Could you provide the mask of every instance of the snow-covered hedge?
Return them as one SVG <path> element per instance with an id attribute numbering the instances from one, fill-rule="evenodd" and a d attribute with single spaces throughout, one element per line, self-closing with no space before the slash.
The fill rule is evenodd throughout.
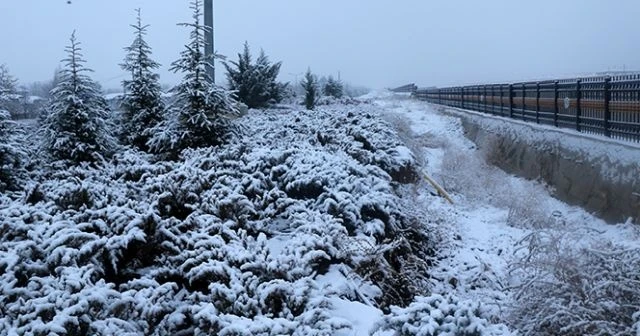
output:
<path id="1" fill-rule="evenodd" d="M 465 336 L 498 335 L 508 334 L 508 330 L 504 326 L 492 324 L 483 317 L 483 312 L 480 304 L 465 300 L 460 300 L 454 296 L 431 295 L 427 297 L 419 297 L 407 308 L 391 307 L 391 313 L 385 316 L 375 329 L 374 336 L 392 335 L 397 336 L 427 336 L 446 335 Z"/>
<path id="2" fill-rule="evenodd" d="M 356 104 L 348 109 L 331 106 L 316 112 L 287 110 L 255 111 L 235 121 L 243 132 L 226 146 L 186 150 L 176 162 L 155 162 L 155 157 L 131 150 L 116 154 L 100 168 L 82 165 L 56 171 L 56 163 L 35 173 L 18 198 L 0 195 L 0 334 L 64 335 L 69 334 L 135 335 L 142 334 L 165 335 L 195 334 L 238 335 L 332 335 L 351 328 L 349 321 L 333 315 L 330 296 L 355 297 L 384 309 L 391 305 L 407 306 L 416 294 L 426 293 L 429 267 L 437 246 L 427 218 L 410 202 L 402 198 L 403 184 L 417 179 L 416 161 L 388 125 Z M 327 272 L 338 264 L 360 280 L 383 290 L 374 297 L 365 298 L 317 284 L 317 277 Z"/>
<path id="3" fill-rule="evenodd" d="M 556 334 L 569 335 L 636 335 L 640 329 L 640 249 L 605 241 L 600 237 L 595 241 L 583 230 L 568 228 L 565 230 L 538 230 L 526 236 L 520 244 L 524 253 L 518 254 L 519 258 L 512 266 L 512 273 L 519 281 L 516 290 L 515 298 L 519 304 L 513 311 L 511 319 L 524 335 Z"/>

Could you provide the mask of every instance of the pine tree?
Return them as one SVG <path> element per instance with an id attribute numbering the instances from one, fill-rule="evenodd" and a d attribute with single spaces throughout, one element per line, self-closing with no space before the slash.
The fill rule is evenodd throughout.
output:
<path id="1" fill-rule="evenodd" d="M 15 113 L 18 111 L 15 111 L 19 104 L 17 98 L 18 88 L 17 90 L 18 83 L 16 79 L 11 75 L 7 66 L 3 64 L 0 64 L 0 109 L 8 112 L 11 117 L 11 112 Z"/>
<path id="2" fill-rule="evenodd" d="M 15 185 L 15 173 L 20 164 L 21 151 L 19 151 L 18 145 L 15 139 L 16 132 L 14 123 L 11 119 L 10 113 L 0 107 L 0 192 L 9 189 Z"/>
<path id="3" fill-rule="evenodd" d="M 157 126 L 162 120 L 165 106 L 162 100 L 158 74 L 153 71 L 161 66 L 151 58 L 151 49 L 145 40 L 148 26 L 142 24 L 140 8 L 137 12 L 137 23 L 133 25 L 135 37 L 131 46 L 125 48 L 127 55 L 121 66 L 123 70 L 131 73 L 131 80 L 124 80 L 125 93 L 122 103 L 123 110 L 122 119 L 122 138 L 125 143 L 135 146 L 142 150 L 148 151 L 147 141 L 151 138 L 153 128 Z"/>
<path id="4" fill-rule="evenodd" d="M 324 91 L 324 95 L 333 97 L 338 99 L 342 97 L 343 95 L 343 87 L 342 83 L 338 80 L 335 79 L 331 76 L 330 75 L 325 85 L 323 91 Z"/>
<path id="5" fill-rule="evenodd" d="M 52 96 L 45 119 L 41 127 L 43 135 L 43 148 L 49 152 L 54 159 L 68 160 L 74 163 L 99 161 L 115 147 L 115 141 L 109 132 L 108 117 L 110 112 L 107 103 L 101 93 L 99 85 L 86 74 L 92 71 L 84 66 L 85 61 L 81 52 L 80 43 L 76 40 L 75 31 L 71 37 L 69 46 L 64 49 L 68 55 L 63 61 L 63 67 L 60 73 L 60 81 L 51 92 Z"/>
<path id="6" fill-rule="evenodd" d="M 0 192 L 10 189 L 16 186 L 16 172 L 20 169 L 20 165 L 25 153 L 21 150 L 16 138 L 17 134 L 16 124 L 11 120 L 11 115 L 10 111 L 15 109 L 17 102 L 15 97 L 17 93 L 17 81 L 9 72 L 8 67 L 0 64 Z"/>
<path id="7" fill-rule="evenodd" d="M 230 89 L 235 91 L 238 100 L 242 102 L 251 108 L 255 107 L 251 100 L 251 96 L 253 96 L 253 86 L 256 81 L 254 69 L 252 63 L 252 59 L 248 42 L 245 41 L 243 53 L 238 53 L 238 62 L 230 61 L 231 65 L 224 63 L 224 65 L 227 71 L 227 75 L 228 85 Z"/>
<path id="8" fill-rule="evenodd" d="M 307 109 L 312 110 L 314 109 L 317 101 L 318 95 L 317 81 L 316 76 L 311 73 L 310 67 L 306 73 L 304 79 L 301 84 L 305 92 L 305 98 L 304 102 Z"/>
<path id="9" fill-rule="evenodd" d="M 281 68 L 282 62 L 271 63 L 262 48 L 256 62 L 255 66 L 259 81 L 258 81 L 262 98 L 265 106 L 272 103 L 280 103 L 284 97 L 288 83 L 281 83 L 276 80 L 278 76 Z"/>
<path id="10" fill-rule="evenodd" d="M 265 107 L 272 103 L 277 103 L 282 100 L 288 84 L 278 83 L 277 79 L 281 66 L 281 62 L 271 63 L 263 49 L 253 64 L 250 49 L 248 42 L 245 42 L 243 53 L 238 54 L 238 61 L 232 61 L 224 64 L 227 71 L 227 76 L 229 87 L 233 90 L 237 92 L 237 98 L 251 108 L 260 108 Z"/>
<path id="11" fill-rule="evenodd" d="M 0 104 L 6 103 L 11 97 L 11 95 L 16 94 L 17 90 L 17 80 L 10 74 L 7 66 L 3 64 L 0 64 Z M 0 107 L 3 106 L 5 105 L 0 105 Z"/>
<path id="12" fill-rule="evenodd" d="M 230 127 L 229 118 L 239 114 L 237 104 L 230 91 L 215 85 L 205 69 L 214 61 L 206 57 L 203 51 L 206 43 L 205 34 L 208 28 L 200 24 L 202 15 L 200 0 L 192 0 L 191 5 L 194 23 L 183 23 L 178 25 L 191 28 L 190 39 L 179 59 L 172 63 L 171 71 L 184 74 L 181 83 L 171 90 L 175 95 L 175 101 L 170 107 L 170 115 L 157 129 L 149 144 L 154 151 L 172 151 L 189 148 L 217 145 L 225 141 Z"/>

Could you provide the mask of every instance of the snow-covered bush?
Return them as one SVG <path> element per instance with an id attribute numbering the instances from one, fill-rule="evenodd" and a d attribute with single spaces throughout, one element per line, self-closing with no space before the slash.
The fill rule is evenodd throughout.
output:
<path id="1" fill-rule="evenodd" d="M 511 316 L 512 323 L 525 335 L 555 334 L 570 335 L 636 335 L 640 313 L 640 250 L 605 241 L 597 237 L 595 242 L 587 233 L 568 228 L 564 230 L 537 230 L 526 236 L 520 244 L 522 251 L 512 266 L 512 274 L 518 279 L 515 298 L 518 303 Z"/>
<path id="2" fill-rule="evenodd" d="M 490 190 L 492 181 L 487 173 L 489 167 L 477 154 L 460 150 L 456 145 L 448 144 L 445 148 L 442 160 L 440 176 L 443 182 L 443 186 L 447 191 L 469 195 L 483 195 Z"/>
<path id="3" fill-rule="evenodd" d="M 52 91 L 52 97 L 47 109 L 46 118 L 41 126 L 41 130 L 44 135 L 43 142 L 43 148 L 55 159 L 68 161 L 73 163 L 101 161 L 107 155 L 111 153 L 115 146 L 115 139 L 110 135 L 108 122 L 109 112 L 108 105 L 101 93 L 98 84 L 91 79 L 86 73 L 92 71 L 84 66 L 85 62 L 82 58 L 80 43 L 76 40 L 74 31 L 70 40 L 71 44 L 66 48 L 67 58 L 63 60 L 65 66 L 60 72 L 60 81 Z"/>
<path id="4" fill-rule="evenodd" d="M 391 307 L 391 313 L 385 316 L 377 325 L 372 335 L 417 336 L 430 336 L 447 335 L 466 336 L 499 335 L 507 334 L 507 329 L 501 325 L 494 325 L 483 317 L 483 310 L 481 305 L 467 300 L 460 300 L 452 295 L 443 296 L 439 295 L 433 295 L 426 297 L 417 297 L 413 303 L 405 308 Z"/>
<path id="5" fill-rule="evenodd" d="M 334 314 L 333 298 L 337 296 L 387 309 L 391 305 L 409 306 L 415 295 L 428 293 L 428 278 L 437 243 L 428 218 L 409 201 L 402 199 L 406 188 L 392 177 L 398 168 L 417 164 L 388 125 L 363 107 L 355 105 L 348 108 L 332 106 L 313 111 L 279 110 L 253 111 L 233 123 L 244 125 L 236 138 L 226 145 L 183 150 L 178 161 L 154 162 L 155 157 L 132 149 L 114 155 L 99 168 L 80 163 L 67 169 L 43 168 L 31 177 L 23 197 L 12 199 L 0 194 L 0 333 L 62 335 L 66 334 L 147 335 L 207 334 L 224 335 L 332 335 L 352 328 L 350 322 Z M 337 285 L 321 285 L 318 280 L 339 266 L 365 287 L 379 287 L 365 298 Z"/>
<path id="6" fill-rule="evenodd" d="M 356 105 L 345 113 L 340 113 L 334 118 L 326 118 L 327 111 L 331 113 L 338 113 L 337 105 L 332 105 L 314 113 L 318 126 L 315 130 L 317 141 L 325 147 L 330 148 L 341 149 L 362 164 L 376 165 L 385 171 L 395 182 L 404 183 L 416 183 L 420 178 L 419 164 L 414 155 L 400 139 L 397 133 L 390 125 L 379 117 L 370 113 L 356 113 L 359 109 Z M 338 142 L 335 140 L 345 137 L 351 141 Z"/>
<path id="7" fill-rule="evenodd" d="M 511 226 L 519 228 L 536 229 L 543 229 L 557 224 L 553 215 L 549 215 L 544 196 L 548 193 L 541 185 L 535 184 L 530 184 L 523 188 L 523 193 L 517 197 L 513 197 L 505 202 L 508 208 L 507 223 Z"/>

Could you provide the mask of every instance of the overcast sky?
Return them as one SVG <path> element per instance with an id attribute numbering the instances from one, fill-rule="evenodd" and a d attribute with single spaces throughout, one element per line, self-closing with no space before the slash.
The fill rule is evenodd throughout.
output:
<path id="1" fill-rule="evenodd" d="M 346 81 L 378 88 L 414 82 L 421 86 L 434 85 L 439 86 L 549 78 L 611 70 L 640 70 L 640 0 L 543 0 L 529 1 L 511 0 L 267 0 L 215 0 L 216 51 L 235 58 L 246 39 L 257 52 L 261 46 L 272 59 L 283 61 L 282 80 L 293 80 L 309 66 L 318 74 L 341 74 Z M 167 71 L 169 64 L 176 59 L 189 33 L 175 23 L 191 20 L 187 0 L 74 0 L 70 6 L 63 0 L 0 0 L 0 62 L 8 65 L 12 73 L 24 83 L 50 78 L 74 29 L 83 46 L 88 65 L 95 70 L 94 78 L 107 87 L 117 87 L 125 75 L 118 65 L 124 56 L 122 48 L 132 42 L 130 25 L 135 19 L 134 8 L 142 8 L 144 21 L 151 25 L 148 40 L 153 49 L 156 60 L 162 63 L 161 82 L 175 83 L 179 77 Z M 224 79 L 223 67 L 217 67 L 218 82 Z"/>

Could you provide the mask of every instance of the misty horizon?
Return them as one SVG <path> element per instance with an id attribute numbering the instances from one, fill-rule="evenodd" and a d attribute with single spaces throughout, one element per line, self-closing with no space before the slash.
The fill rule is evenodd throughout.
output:
<path id="1" fill-rule="evenodd" d="M 301 2 L 289 0 L 261 2 L 243 1 L 215 1 L 215 48 L 218 53 L 234 60 L 247 40 L 255 56 L 262 47 L 272 61 L 282 61 L 281 81 L 296 81 L 308 67 L 318 76 L 339 75 L 347 82 L 374 88 L 391 87 L 413 82 L 421 86 L 440 86 L 532 80 L 590 74 L 607 71 L 640 70 L 637 43 L 633 43 L 640 30 L 635 20 L 640 12 L 640 3 L 628 0 L 610 6 L 607 2 L 570 0 L 559 3 L 548 0 L 525 4 L 502 0 L 487 1 L 482 3 L 421 1 L 415 0 L 391 4 L 384 1 L 348 1 Z M 177 58 L 188 37 L 188 30 L 175 25 L 180 22 L 191 22 L 191 15 L 187 1 L 158 4 L 150 0 L 119 0 L 98 2 L 74 1 L 70 5 L 63 0 L 35 0 L 28 2 L 4 1 L 0 8 L 0 30 L 14 32 L 0 37 L 3 52 L 0 59 L 23 84 L 50 79 L 60 62 L 72 31 L 76 31 L 89 67 L 95 71 L 93 77 L 107 89 L 119 87 L 127 75 L 119 66 L 133 37 L 130 26 L 135 20 L 135 9 L 141 7 L 143 22 L 150 25 L 148 41 L 161 68 L 161 83 L 177 83 L 181 75 L 168 72 L 169 65 Z M 217 83 L 226 82 L 224 67 L 217 61 L 216 68 Z"/>

